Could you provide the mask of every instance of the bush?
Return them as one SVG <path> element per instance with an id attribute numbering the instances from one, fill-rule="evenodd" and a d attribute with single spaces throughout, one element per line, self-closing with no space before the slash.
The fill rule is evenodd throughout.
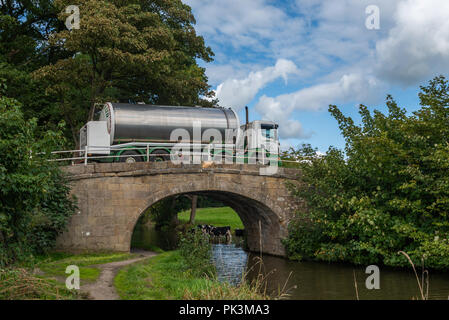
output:
<path id="1" fill-rule="evenodd" d="M 290 184 L 292 194 L 307 201 L 309 212 L 298 213 L 297 220 L 290 225 L 289 237 L 284 242 L 289 256 L 297 259 L 306 258 L 325 261 L 346 261 L 358 264 L 381 263 L 392 266 L 408 266 L 408 262 L 402 255 L 398 255 L 399 250 L 407 252 L 413 260 L 419 262 L 424 258 L 428 267 L 438 269 L 449 269 L 449 173 L 449 82 L 442 76 L 431 81 L 427 87 L 421 87 L 420 99 L 422 108 L 408 116 L 406 110 L 399 108 L 391 96 L 387 96 L 388 115 L 376 110 L 372 113 L 362 104 L 359 110 L 363 123 L 358 127 L 351 118 L 344 116 L 336 106 L 330 106 L 329 111 L 335 118 L 346 141 L 345 152 L 331 147 L 324 156 L 316 156 L 316 150 L 307 144 L 298 150 L 291 150 L 290 158 L 306 160 L 297 164 L 301 167 L 303 184 L 297 187 Z"/>
<path id="2" fill-rule="evenodd" d="M 68 219 L 75 209 L 73 201 L 68 197 L 70 190 L 65 178 L 54 162 L 48 162 L 47 159 L 50 152 L 62 147 L 61 145 L 64 141 L 61 131 L 48 131 L 41 135 L 37 135 L 37 125 L 35 119 L 25 120 L 21 111 L 19 103 L 15 100 L 0 96 L 0 240 L 0 267 L 22 260 L 32 255 L 45 252 L 53 246 L 57 236 L 64 228 Z"/>
<path id="3" fill-rule="evenodd" d="M 190 232 L 180 235 L 179 246 L 179 251 L 192 275 L 197 276 L 205 276 L 203 275 L 211 276 L 215 275 L 215 268 L 211 260 L 212 248 L 208 236 L 195 229 Z"/>

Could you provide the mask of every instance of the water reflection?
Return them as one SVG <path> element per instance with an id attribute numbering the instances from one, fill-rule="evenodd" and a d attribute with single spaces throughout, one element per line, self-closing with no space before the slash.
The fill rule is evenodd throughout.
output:
<path id="1" fill-rule="evenodd" d="M 245 272 L 248 255 L 245 251 L 238 247 L 234 244 L 213 244 L 212 255 L 212 259 L 216 268 L 217 272 L 217 276 L 220 281 L 227 281 L 232 284 L 235 285 L 239 284 L 242 278 L 243 273 Z"/>
<path id="2" fill-rule="evenodd" d="M 160 248 L 164 250 L 175 250 L 178 241 L 177 236 L 177 232 L 170 230 L 163 229 L 157 231 L 152 223 L 147 224 L 137 224 L 132 235 L 131 243 L 131 247 L 139 249 L 152 250 L 156 247 Z"/>

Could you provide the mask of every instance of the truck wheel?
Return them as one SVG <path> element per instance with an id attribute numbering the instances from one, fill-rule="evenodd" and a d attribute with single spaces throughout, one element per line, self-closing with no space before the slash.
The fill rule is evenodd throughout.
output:
<path id="1" fill-rule="evenodd" d="M 121 162 L 130 163 L 141 162 L 143 161 L 142 157 L 139 153 L 135 151 L 129 150 L 130 151 L 125 151 L 122 153 L 119 161 Z"/>
<path id="2" fill-rule="evenodd" d="M 152 152 L 150 156 L 150 161 L 153 162 L 157 162 L 166 161 L 170 160 L 170 153 L 165 150 L 163 150 L 159 149 Z"/>

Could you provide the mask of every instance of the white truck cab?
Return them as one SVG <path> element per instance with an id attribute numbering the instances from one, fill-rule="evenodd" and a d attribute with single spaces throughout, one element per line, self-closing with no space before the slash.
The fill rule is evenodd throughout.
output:
<path id="1" fill-rule="evenodd" d="M 87 147 L 87 154 L 110 155 L 110 134 L 108 133 L 106 121 L 88 121 L 80 130 L 80 149 L 84 151 Z"/>
<path id="2" fill-rule="evenodd" d="M 249 123 L 240 127 L 243 132 L 247 131 L 244 135 L 247 140 L 245 143 L 245 148 L 249 151 L 257 151 L 260 149 L 264 149 L 272 153 L 278 153 L 279 149 L 278 132 L 278 126 L 275 122 L 262 120 L 257 120 Z M 273 147 L 270 148 L 269 144 L 275 144 L 277 148 L 276 152 L 274 152 Z"/>

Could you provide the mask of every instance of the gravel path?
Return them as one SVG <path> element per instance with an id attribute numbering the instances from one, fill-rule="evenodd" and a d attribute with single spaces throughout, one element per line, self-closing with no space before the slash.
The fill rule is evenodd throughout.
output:
<path id="1" fill-rule="evenodd" d="M 100 275 L 96 282 L 87 284 L 81 286 L 81 290 L 88 293 L 91 299 L 96 300 L 116 300 L 120 299 L 117 293 L 113 284 L 113 280 L 119 269 L 125 266 L 148 258 L 157 255 L 157 253 L 148 251 L 138 251 L 139 257 L 127 260 L 108 263 L 100 265 L 96 265 L 100 270 Z"/>

